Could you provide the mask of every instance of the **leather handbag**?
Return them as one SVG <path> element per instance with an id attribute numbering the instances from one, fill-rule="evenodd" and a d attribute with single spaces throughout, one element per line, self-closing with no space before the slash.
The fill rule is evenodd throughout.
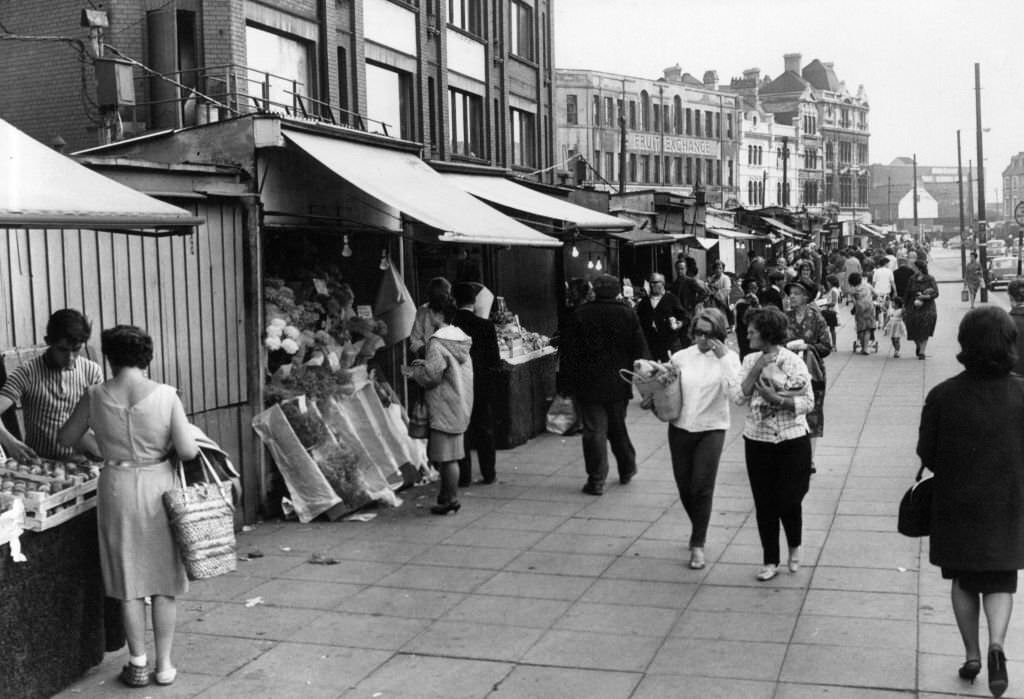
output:
<path id="1" fill-rule="evenodd" d="M 900 534 L 910 537 L 921 537 L 930 535 L 931 531 L 934 478 L 922 479 L 924 468 L 923 464 L 916 475 L 914 485 L 909 488 L 902 498 L 899 506 L 897 528 Z"/>

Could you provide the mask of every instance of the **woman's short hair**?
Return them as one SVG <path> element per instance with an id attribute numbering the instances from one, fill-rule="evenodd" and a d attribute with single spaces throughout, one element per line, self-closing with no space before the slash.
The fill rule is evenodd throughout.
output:
<path id="1" fill-rule="evenodd" d="M 111 366 L 116 368 L 133 367 L 144 369 L 148 367 L 153 357 L 153 340 L 144 330 L 135 326 L 123 325 L 118 325 L 101 332 L 101 349 Z"/>
<path id="2" fill-rule="evenodd" d="M 749 311 L 745 318 L 748 327 L 753 326 L 764 341 L 770 344 L 777 345 L 784 341 L 788 333 L 788 318 L 781 310 L 774 306 L 769 306 Z"/>
<path id="3" fill-rule="evenodd" d="M 453 323 L 458 309 L 453 299 L 449 298 L 447 302 L 444 303 L 438 311 L 444 319 L 445 324 L 449 325 Z"/>
<path id="4" fill-rule="evenodd" d="M 918 271 L 925 275 L 929 274 L 927 263 L 924 259 L 919 258 L 914 261 L 914 265 L 915 265 Z"/>
<path id="5" fill-rule="evenodd" d="M 1017 342 L 1018 331 L 1015 323 L 1008 313 L 998 306 L 985 304 L 968 311 L 960 322 L 957 338 L 962 350 L 957 354 L 957 360 L 970 372 L 992 376 L 1006 375 L 1013 369 L 1018 359 Z"/>
<path id="6" fill-rule="evenodd" d="M 690 324 L 690 334 L 692 338 L 698 322 L 703 320 L 711 325 L 711 336 L 715 339 L 723 341 L 726 339 L 728 331 L 728 322 L 724 313 L 717 308 L 705 308 L 695 315 Z"/>
<path id="7" fill-rule="evenodd" d="M 436 312 L 441 311 L 444 305 L 452 302 L 451 296 L 452 286 L 450 282 L 443 277 L 435 277 L 428 282 L 427 291 L 427 304 L 430 309 Z"/>
<path id="8" fill-rule="evenodd" d="M 851 287 L 860 285 L 863 278 L 860 273 L 855 272 L 851 272 L 848 277 L 848 283 Z"/>

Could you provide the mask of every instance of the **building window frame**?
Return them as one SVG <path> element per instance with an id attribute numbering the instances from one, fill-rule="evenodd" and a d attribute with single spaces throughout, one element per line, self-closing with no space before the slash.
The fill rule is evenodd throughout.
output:
<path id="1" fill-rule="evenodd" d="M 519 167 L 537 167 L 537 148 L 536 117 L 534 113 L 512 107 L 510 111 L 512 155 L 512 165 Z"/>
<path id="2" fill-rule="evenodd" d="M 484 99 L 480 96 L 454 88 L 449 86 L 449 126 L 451 155 L 482 159 L 486 158 L 483 134 L 484 126 Z"/>
<path id="3" fill-rule="evenodd" d="M 566 123 L 569 125 L 578 125 L 578 94 L 571 93 L 566 95 Z"/>
<path id="4" fill-rule="evenodd" d="M 483 14 L 480 0 L 448 0 L 448 16 L 447 21 L 449 26 L 478 37 L 483 35 Z"/>
<path id="5" fill-rule="evenodd" d="M 509 0 L 510 16 L 509 26 L 510 30 L 510 40 L 509 49 L 511 54 L 531 62 L 535 60 L 534 22 L 533 18 L 534 10 L 531 5 L 521 0 Z"/>

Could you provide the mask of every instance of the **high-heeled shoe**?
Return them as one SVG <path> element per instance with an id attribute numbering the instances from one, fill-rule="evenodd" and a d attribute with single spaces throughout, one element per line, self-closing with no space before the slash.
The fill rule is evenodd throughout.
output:
<path id="1" fill-rule="evenodd" d="M 988 653 L 988 681 L 990 692 L 995 697 L 1000 697 L 1006 691 L 1008 684 L 1008 677 L 1005 654 L 1000 646 L 991 646 Z"/>
<path id="2" fill-rule="evenodd" d="M 431 513 L 437 515 L 446 515 L 450 512 L 457 513 L 461 507 L 461 504 L 456 500 L 444 504 L 440 504 L 430 508 Z"/>
<path id="3" fill-rule="evenodd" d="M 787 566 L 790 573 L 797 573 L 800 568 L 800 547 L 791 547 L 789 551 L 789 557 Z"/>
<path id="4" fill-rule="evenodd" d="M 982 666 L 981 659 L 968 659 L 958 670 L 958 674 L 961 679 L 968 680 L 973 684 L 976 678 L 980 673 Z"/>

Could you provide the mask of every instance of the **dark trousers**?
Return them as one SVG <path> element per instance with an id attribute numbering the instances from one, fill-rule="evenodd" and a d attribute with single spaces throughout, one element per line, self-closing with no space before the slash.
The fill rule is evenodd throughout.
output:
<path id="1" fill-rule="evenodd" d="M 802 544 L 802 500 L 809 488 L 812 452 L 809 436 L 805 436 L 775 444 L 744 438 L 747 469 L 756 510 L 756 519 L 763 552 L 763 565 L 778 565 L 780 561 L 779 526 L 781 521 L 789 547 L 796 547 Z"/>
<path id="2" fill-rule="evenodd" d="M 704 546 L 712 509 L 712 504 L 716 478 L 725 437 L 725 430 L 714 430 L 699 432 L 691 432 L 669 425 L 668 430 L 668 441 L 674 477 L 682 504 L 691 522 L 691 533 L 689 544 L 691 548 Z"/>
<path id="3" fill-rule="evenodd" d="M 469 424 L 464 434 L 464 443 L 465 457 L 459 461 L 459 485 L 463 487 L 469 486 L 472 481 L 472 464 L 471 449 L 476 451 L 482 479 L 492 483 L 496 477 L 496 449 L 495 445 L 493 411 L 489 402 L 485 400 L 478 401 L 475 397 L 474 407 Z"/>
<path id="4" fill-rule="evenodd" d="M 588 482 L 602 486 L 608 475 L 608 463 L 607 448 L 609 444 L 616 460 L 620 477 L 632 475 L 636 470 L 635 449 L 630 440 L 625 422 L 628 400 L 606 402 L 579 402 L 582 421 L 582 443 Z"/>

